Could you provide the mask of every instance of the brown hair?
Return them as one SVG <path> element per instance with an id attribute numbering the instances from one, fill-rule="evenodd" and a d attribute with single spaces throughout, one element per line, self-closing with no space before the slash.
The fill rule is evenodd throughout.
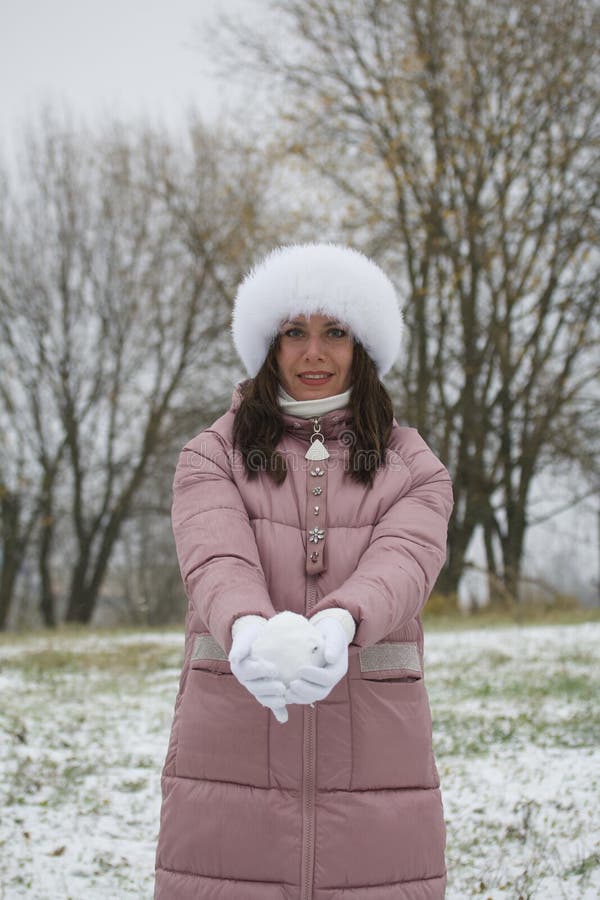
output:
<path id="1" fill-rule="evenodd" d="M 255 478 L 260 470 L 264 471 L 279 485 L 285 480 L 287 473 L 285 459 L 276 449 L 285 429 L 278 401 L 279 378 L 276 358 L 280 340 L 278 334 L 271 344 L 264 362 L 256 376 L 241 384 L 242 400 L 236 413 L 233 428 L 233 444 L 239 446 L 248 478 Z M 392 430 L 393 408 L 389 395 L 378 377 L 374 362 L 359 342 L 355 341 L 350 373 L 351 384 L 350 407 L 353 420 L 352 427 L 341 439 L 347 444 L 349 464 L 347 470 L 354 481 L 371 486 L 377 469 L 384 463 L 386 447 Z"/>

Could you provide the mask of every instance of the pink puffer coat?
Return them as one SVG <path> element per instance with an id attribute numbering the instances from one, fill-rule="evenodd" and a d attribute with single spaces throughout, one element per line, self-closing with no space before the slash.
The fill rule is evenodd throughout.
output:
<path id="1" fill-rule="evenodd" d="M 449 474 L 414 429 L 394 425 L 386 460 L 370 490 L 355 483 L 344 473 L 343 462 L 351 421 L 347 409 L 321 415 L 319 422 L 330 457 L 316 464 L 305 459 L 313 422 L 285 415 L 285 433 L 279 447 L 289 463 L 286 481 L 279 487 L 263 474 L 251 482 L 231 446 L 232 424 L 241 397 L 236 389 L 230 411 L 184 447 L 175 474 L 172 518 L 178 557 L 189 601 L 184 662 L 162 781 L 163 799 L 157 848 L 156 900 L 437 900 L 444 896 L 445 880 L 443 812 L 431 742 L 431 718 L 423 677 L 423 637 L 420 614 L 445 558 L 447 525 L 453 503 Z M 349 610 L 357 624 L 347 676 L 315 707 L 290 705 L 288 722 L 282 725 L 237 682 L 228 665 L 232 623 L 243 614 L 270 616 L 285 609 L 308 615 L 336 605 Z"/>

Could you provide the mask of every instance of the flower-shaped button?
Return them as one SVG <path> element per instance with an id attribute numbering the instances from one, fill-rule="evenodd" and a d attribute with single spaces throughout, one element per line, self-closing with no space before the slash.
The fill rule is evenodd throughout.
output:
<path id="1" fill-rule="evenodd" d="M 309 530 L 308 535 L 309 533 L 309 541 L 312 542 L 317 543 L 324 538 L 325 531 L 316 527 Z"/>

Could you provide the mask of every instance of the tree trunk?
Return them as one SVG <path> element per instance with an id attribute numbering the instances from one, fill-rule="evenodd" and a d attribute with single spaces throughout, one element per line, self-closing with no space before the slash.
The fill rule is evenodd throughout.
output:
<path id="1" fill-rule="evenodd" d="M 503 582 L 506 594 L 510 598 L 517 604 L 519 600 L 519 593 L 526 526 L 525 513 L 521 507 L 514 508 L 508 523 L 507 532 L 502 542 L 503 562 Z"/>
<path id="2" fill-rule="evenodd" d="M 89 622 L 93 608 L 90 610 L 90 602 L 87 596 L 88 592 L 85 575 L 88 565 L 90 552 L 89 541 L 81 550 L 81 555 L 73 570 L 65 619 L 66 622 L 81 623 L 85 624 Z"/>
<path id="3" fill-rule="evenodd" d="M 54 628 L 56 624 L 55 601 L 50 572 L 50 561 L 52 557 L 52 543 L 54 535 L 54 517 L 52 513 L 52 489 L 46 485 L 40 519 L 40 539 L 38 559 L 38 569 L 40 577 L 40 611 L 44 625 L 48 628 Z"/>
<path id="4" fill-rule="evenodd" d="M 488 517 L 483 526 L 483 532 L 487 566 L 488 596 L 488 604 L 494 608 L 504 608 L 506 605 L 506 593 L 503 588 L 503 585 L 498 573 L 498 567 L 494 545 L 494 538 L 495 530 L 493 518 Z"/>
<path id="5" fill-rule="evenodd" d="M 40 611 L 45 627 L 52 628 L 56 627 L 55 600 L 50 570 L 50 564 L 54 524 L 53 516 L 47 516 L 42 520 L 38 564 L 40 579 Z"/>
<path id="6" fill-rule="evenodd" d="M 19 538 L 19 527 L 20 505 L 19 498 L 2 485 L 1 489 L 0 505 L 2 524 L 2 536 L 0 582 L 0 630 L 5 630 L 14 595 L 14 591 L 18 573 L 24 554 L 23 542 Z"/>
<path id="7" fill-rule="evenodd" d="M 4 561 L 2 568 L 2 575 L 0 581 L 0 631 L 5 630 L 12 605 L 17 577 L 18 571 L 18 566 L 14 560 Z"/>
<path id="8" fill-rule="evenodd" d="M 125 518 L 125 513 L 143 476 L 143 469 L 140 467 L 102 533 L 102 539 L 95 557 L 92 553 L 92 537 L 88 536 L 82 550 L 80 561 L 76 567 L 71 585 L 66 621 L 87 624 L 91 621 L 108 567 L 112 552 L 117 541 Z"/>
<path id="9" fill-rule="evenodd" d="M 89 624 L 92 618 L 95 609 L 97 598 L 97 593 L 87 587 L 82 587 L 79 591 L 76 598 L 70 597 L 69 604 L 69 609 L 66 617 L 66 621 L 82 624 Z"/>
<path id="10" fill-rule="evenodd" d="M 460 581 L 464 571 L 466 553 L 473 533 L 473 528 L 469 526 L 455 527 L 451 520 L 449 528 L 448 543 L 448 556 L 446 564 L 441 571 L 436 583 L 436 591 L 446 596 L 457 595 Z"/>

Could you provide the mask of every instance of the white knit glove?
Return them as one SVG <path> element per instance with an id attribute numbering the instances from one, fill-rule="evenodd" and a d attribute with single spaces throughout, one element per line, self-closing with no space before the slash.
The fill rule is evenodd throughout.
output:
<path id="1" fill-rule="evenodd" d="M 298 670 L 296 679 L 291 682 L 285 696 L 285 703 L 311 704 L 326 697 L 337 683 L 344 677 L 348 669 L 348 645 L 354 636 L 355 622 L 347 611 L 336 608 L 335 610 L 324 610 L 308 621 L 317 629 L 324 641 L 324 661 L 322 665 L 307 665 Z"/>
<path id="2" fill-rule="evenodd" d="M 232 629 L 233 643 L 228 657 L 232 673 L 237 679 L 263 706 L 270 708 L 279 722 L 287 722 L 288 716 L 285 701 L 286 686 L 281 679 L 276 665 L 260 657 L 251 656 L 253 643 L 267 625 L 267 620 L 260 616 L 251 616 L 240 617 L 234 623 Z"/>

